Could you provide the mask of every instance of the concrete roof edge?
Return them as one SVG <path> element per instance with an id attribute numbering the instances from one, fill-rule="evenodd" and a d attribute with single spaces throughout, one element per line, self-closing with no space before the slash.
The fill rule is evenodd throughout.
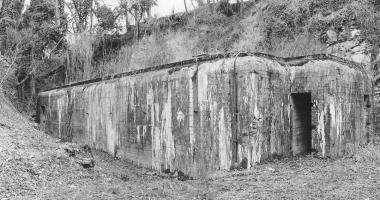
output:
<path id="1" fill-rule="evenodd" d="M 216 54 L 208 55 L 210 54 L 205 54 L 186 60 L 155 66 L 137 70 L 110 75 L 101 78 L 97 78 L 76 82 L 42 91 L 45 92 L 60 89 L 100 82 L 119 78 L 129 76 L 150 72 L 168 69 L 175 69 L 188 67 L 188 65 L 226 58 L 232 58 L 252 56 L 270 59 L 275 61 L 284 66 L 301 66 L 311 61 L 320 60 L 329 60 L 343 64 L 360 71 L 366 74 L 368 74 L 365 70 L 364 65 L 338 57 L 333 55 L 327 54 L 318 54 L 303 56 L 285 58 L 259 52 L 240 52 L 236 53 L 232 53 Z"/>

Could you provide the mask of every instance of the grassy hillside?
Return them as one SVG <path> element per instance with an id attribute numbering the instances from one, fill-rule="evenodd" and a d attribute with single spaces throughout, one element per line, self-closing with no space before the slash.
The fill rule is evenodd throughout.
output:
<path id="1" fill-rule="evenodd" d="M 366 54 L 376 54 L 379 45 L 380 31 L 380 16 L 375 1 L 370 0 L 263 0 L 247 2 L 242 13 L 238 13 L 227 9 L 220 3 L 214 5 L 212 10 L 206 6 L 197 9 L 188 15 L 178 14 L 169 18 L 155 20 L 151 24 L 153 34 L 147 35 L 137 42 L 125 45 L 117 49 L 113 56 L 95 64 L 89 52 L 97 41 L 88 41 L 77 38 L 82 42 L 75 42 L 71 46 L 74 57 L 82 63 L 86 63 L 80 71 L 85 75 L 75 73 L 77 77 L 70 79 L 75 81 L 157 65 L 187 59 L 197 55 L 204 54 L 251 51 L 269 53 L 277 56 L 288 57 L 330 52 L 329 47 L 334 44 L 352 39 L 351 35 L 353 30 L 360 30 L 360 34 L 354 39 L 360 43 L 367 42 L 371 48 L 366 48 Z M 336 34 L 336 40 L 332 41 L 329 33 Z M 75 63 L 71 66 L 78 67 Z M 84 41 L 89 43 L 83 45 Z"/>

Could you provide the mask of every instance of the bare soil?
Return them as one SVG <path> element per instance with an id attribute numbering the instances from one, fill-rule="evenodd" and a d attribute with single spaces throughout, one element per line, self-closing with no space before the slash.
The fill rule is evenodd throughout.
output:
<path id="1" fill-rule="evenodd" d="M 380 146 L 371 145 L 363 149 L 358 153 L 338 160 L 324 159 L 311 155 L 300 157 L 277 160 L 264 164 L 257 165 L 252 170 L 226 172 L 222 172 L 206 179 L 181 181 L 177 178 L 164 174 L 158 174 L 147 169 L 141 168 L 125 161 L 115 159 L 106 153 L 95 151 L 87 151 L 75 144 L 63 143 L 33 128 L 31 124 L 19 118 L 19 121 L 11 120 L 0 116 L 0 199 L 364 199 L 380 199 Z M 94 160 L 94 168 L 83 168 L 83 161 Z"/>

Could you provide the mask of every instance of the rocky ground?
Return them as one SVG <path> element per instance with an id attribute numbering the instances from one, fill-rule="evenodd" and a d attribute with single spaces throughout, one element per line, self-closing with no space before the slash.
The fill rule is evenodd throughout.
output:
<path id="1" fill-rule="evenodd" d="M 165 174 L 157 174 L 146 169 L 140 168 L 121 160 L 117 160 L 106 154 L 73 144 L 63 143 L 35 129 L 36 125 L 28 122 L 10 108 L 2 106 L 0 117 L 0 199 L 364 199 L 380 199 L 380 146 L 371 145 L 345 158 L 337 160 L 323 159 L 310 155 L 303 157 L 285 159 L 255 166 L 253 170 L 243 171 L 223 172 L 208 179 L 180 181 L 177 177 Z"/>

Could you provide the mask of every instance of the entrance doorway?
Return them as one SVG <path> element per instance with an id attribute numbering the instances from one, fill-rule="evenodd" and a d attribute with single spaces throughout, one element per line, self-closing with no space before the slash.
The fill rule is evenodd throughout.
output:
<path id="1" fill-rule="evenodd" d="M 370 100 L 369 95 L 364 95 L 364 118 L 365 132 L 367 141 L 365 142 L 369 143 L 370 141 L 370 132 L 372 127 L 371 123 L 370 114 L 371 108 L 371 104 Z"/>
<path id="2" fill-rule="evenodd" d="M 310 152 L 312 144 L 311 138 L 311 131 L 312 127 L 311 120 L 311 106 L 312 108 L 311 99 L 311 93 L 292 93 L 291 96 L 291 101 L 293 110 L 292 113 L 292 147 L 293 155 L 302 154 Z"/>

